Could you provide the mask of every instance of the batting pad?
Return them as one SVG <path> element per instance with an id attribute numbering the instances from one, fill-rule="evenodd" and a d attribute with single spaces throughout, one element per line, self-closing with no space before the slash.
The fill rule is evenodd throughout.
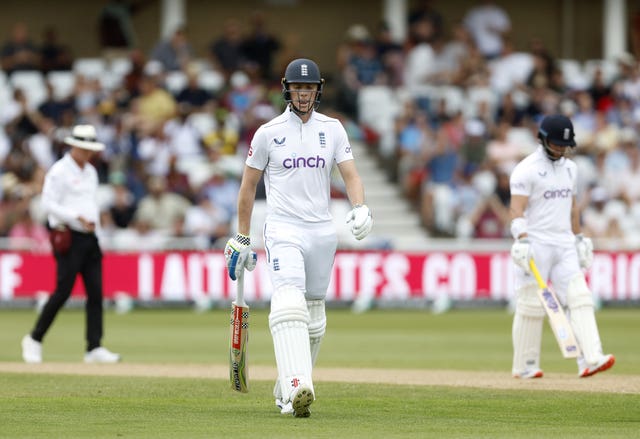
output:
<path id="1" fill-rule="evenodd" d="M 515 375 L 522 375 L 527 369 L 531 370 L 540 368 L 540 360 L 541 344 L 545 312 L 536 294 L 537 286 L 532 284 L 520 288 L 517 292 L 516 308 L 512 328 L 513 360 L 512 373 Z"/>
<path id="2" fill-rule="evenodd" d="M 587 285 L 584 276 L 580 275 L 573 278 L 569 283 L 567 291 L 567 298 L 570 310 L 569 314 L 571 325 L 582 350 L 582 354 L 585 360 L 589 364 L 594 364 L 598 361 L 602 354 L 602 347 L 598 329 L 595 317 L 592 294 Z"/>
<path id="3" fill-rule="evenodd" d="M 534 370 L 540 368 L 540 356 L 544 317 L 534 317 L 515 313 L 512 329 L 512 338 L 514 354 L 513 359 L 512 371 L 514 375 L 521 375 L 527 370 Z"/>
<path id="4" fill-rule="evenodd" d="M 308 327 L 310 344 L 310 348 L 312 360 L 312 365 L 315 365 L 319 352 L 321 343 L 326 331 L 326 323 L 325 302 L 324 298 L 319 300 L 307 300 L 307 306 L 310 318 L 310 322 Z"/>
<path id="5" fill-rule="evenodd" d="M 302 383 L 306 383 L 313 391 L 312 378 L 312 366 L 309 335 L 309 312 L 302 292 L 294 287 L 284 287 L 275 291 L 271 301 L 271 311 L 269 315 L 269 324 L 273 340 L 279 379 L 284 402 L 288 402 L 291 392 Z"/>

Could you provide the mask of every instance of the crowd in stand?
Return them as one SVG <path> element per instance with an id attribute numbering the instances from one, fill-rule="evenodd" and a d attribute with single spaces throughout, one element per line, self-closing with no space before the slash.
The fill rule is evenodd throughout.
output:
<path id="1" fill-rule="evenodd" d="M 579 199 L 583 209 L 584 231 L 596 239 L 611 238 L 640 239 L 640 167 L 637 128 L 640 117 L 640 79 L 636 59 L 624 53 L 612 64 L 599 64 L 579 78 L 568 75 L 566 60 L 559 60 L 537 39 L 524 50 L 516 50 L 510 39 L 512 31 L 508 15 L 491 2 L 482 2 L 449 27 L 427 0 L 408 15 L 408 40 L 394 43 L 384 22 L 374 30 L 357 23 L 345 31 L 345 41 L 336 54 L 337 69 L 321 111 L 341 119 L 353 140 L 367 142 L 386 164 L 385 169 L 415 204 L 428 233 L 434 236 L 469 238 L 508 238 L 509 173 L 516 162 L 537 147 L 537 124 L 546 113 L 563 112 L 573 119 L 579 144 L 574 154 L 581 173 Z M 232 231 L 239 181 L 249 141 L 257 128 L 285 108 L 273 62 L 283 49 L 278 36 L 268 31 L 264 17 L 256 13 L 246 33 L 238 20 L 229 20 L 204 55 L 195 52 L 184 27 L 146 53 L 131 47 L 125 57 L 106 59 L 97 71 L 81 70 L 68 49 L 57 41 L 54 27 L 45 32 L 42 45 L 34 43 L 25 24 L 17 23 L 1 50 L 0 85 L 0 236 L 9 238 L 13 246 L 47 250 L 46 222 L 37 206 L 44 173 L 66 150 L 62 141 L 74 123 L 93 123 L 107 148 L 95 162 L 101 181 L 102 231 L 107 248 L 218 247 Z M 379 86 L 390 92 L 397 105 L 388 127 L 364 123 L 360 95 Z M 30 87 L 20 87 L 19 76 L 26 72 L 39 72 L 44 80 L 41 97 Z M 54 80 L 58 71 L 70 74 L 68 82 Z M 345 197 L 337 181 L 332 196 Z"/>

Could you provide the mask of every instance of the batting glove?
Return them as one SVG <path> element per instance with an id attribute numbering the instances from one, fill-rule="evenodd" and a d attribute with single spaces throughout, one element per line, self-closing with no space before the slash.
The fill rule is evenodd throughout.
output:
<path id="1" fill-rule="evenodd" d="M 257 262 L 257 254 L 250 249 L 250 237 L 239 233 L 234 237 L 229 239 L 225 247 L 224 253 L 229 276 L 234 282 L 240 276 L 245 268 L 249 271 L 253 271 Z"/>
<path id="2" fill-rule="evenodd" d="M 593 244 L 591 238 L 586 237 L 581 233 L 576 235 L 576 239 L 575 244 L 579 262 L 581 268 L 589 269 L 592 264 L 593 260 Z"/>
<path id="3" fill-rule="evenodd" d="M 370 209 L 365 205 L 356 205 L 348 214 L 346 218 L 347 224 L 351 223 L 351 231 L 357 240 L 361 240 L 369 234 L 372 228 L 372 217 Z"/>
<path id="4" fill-rule="evenodd" d="M 529 241 L 528 238 L 521 238 L 514 242 L 511 248 L 511 256 L 515 264 L 522 268 L 526 273 L 531 273 L 529 262 L 533 257 L 533 250 Z"/>

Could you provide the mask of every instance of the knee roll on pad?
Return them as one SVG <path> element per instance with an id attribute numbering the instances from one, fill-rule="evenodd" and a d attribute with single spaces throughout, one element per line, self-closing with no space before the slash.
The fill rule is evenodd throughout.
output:
<path id="1" fill-rule="evenodd" d="M 583 275 L 579 274 L 572 278 L 569 282 L 567 289 L 567 304 L 570 309 L 575 309 L 583 307 L 594 307 L 592 293 L 586 283 L 586 281 Z"/>
<path id="2" fill-rule="evenodd" d="M 285 286 L 275 291 L 271 300 L 271 310 L 269 316 L 269 325 L 272 329 L 280 323 L 289 322 L 301 322 L 308 326 L 310 318 L 303 292 L 292 286 Z"/>
<path id="3" fill-rule="evenodd" d="M 517 295 L 516 306 L 516 313 L 529 317 L 543 317 L 546 315 L 537 293 L 538 286 L 534 284 L 529 284 L 522 287 L 515 291 Z"/>

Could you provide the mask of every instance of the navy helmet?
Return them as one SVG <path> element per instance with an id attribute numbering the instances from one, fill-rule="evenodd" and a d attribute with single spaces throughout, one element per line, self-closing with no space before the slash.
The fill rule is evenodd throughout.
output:
<path id="1" fill-rule="evenodd" d="M 571 120 L 566 116 L 559 114 L 553 114 L 545 117 L 540 125 L 538 132 L 538 136 L 547 155 L 552 160 L 557 160 L 561 157 L 556 156 L 549 148 L 549 142 L 557 146 L 574 147 L 576 146 L 574 129 Z"/>
<path id="2" fill-rule="evenodd" d="M 310 59 L 300 58 L 294 60 L 288 64 L 281 82 L 283 86 L 283 93 L 285 101 L 290 104 L 295 112 L 302 114 L 306 113 L 299 110 L 292 104 L 289 86 L 292 83 L 317 84 L 317 90 L 314 102 L 313 109 L 316 109 L 319 105 L 325 80 L 321 76 L 320 71 L 316 63 Z"/>

